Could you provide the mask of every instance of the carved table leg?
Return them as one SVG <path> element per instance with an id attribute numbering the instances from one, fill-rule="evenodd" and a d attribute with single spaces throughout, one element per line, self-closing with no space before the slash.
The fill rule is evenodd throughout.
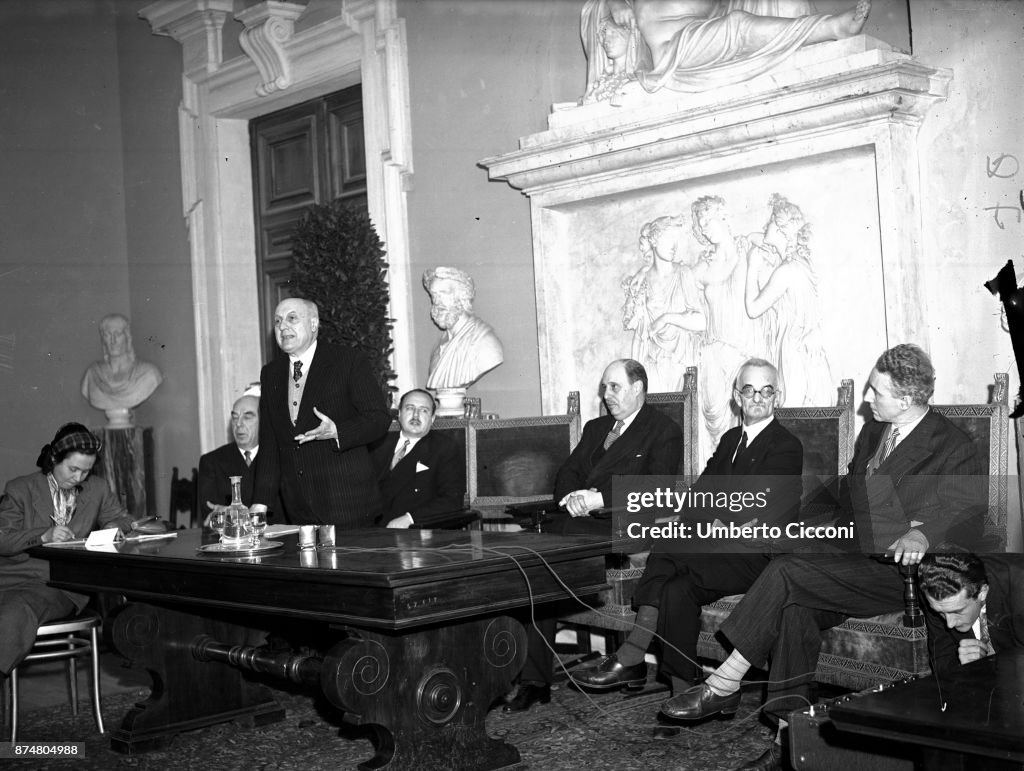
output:
<path id="1" fill-rule="evenodd" d="M 452 771 L 480 771 L 503 768 L 519 763 L 520 755 L 514 746 L 487 736 L 483 722 L 490 705 L 508 690 L 526 659 L 526 634 L 522 626 L 509 616 L 460 622 L 443 627 L 420 629 L 401 634 L 349 630 L 353 635 L 334 646 L 324 661 L 320 684 L 333 704 L 346 712 L 346 721 L 374 727 L 377 735 L 376 756 L 358 767 L 364 771 L 432 771 L 442 768 Z"/>
<path id="2" fill-rule="evenodd" d="M 197 661 L 192 652 L 192 642 L 206 634 L 231 643 L 248 643 L 255 633 L 250 629 L 199 615 L 141 603 L 133 603 L 122 609 L 111 621 L 111 639 L 116 650 L 128 659 L 131 667 L 146 670 L 153 679 L 152 693 L 145 702 L 137 703 L 125 716 L 119 728 L 111 731 L 111 748 L 129 754 L 155 749 L 164 745 L 178 733 L 221 722 L 243 719 L 260 725 L 283 719 L 284 712 L 268 688 L 244 679 L 238 670 L 222 663 Z"/>

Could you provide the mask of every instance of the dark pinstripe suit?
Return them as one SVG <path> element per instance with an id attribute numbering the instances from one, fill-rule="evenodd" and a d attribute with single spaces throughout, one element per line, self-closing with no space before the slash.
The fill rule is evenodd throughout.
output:
<path id="1" fill-rule="evenodd" d="M 897 567 L 891 560 L 880 562 L 868 555 L 819 553 L 783 556 L 771 561 L 720 629 L 740 653 L 756 667 L 771 659 L 769 699 L 803 690 L 813 677 L 822 631 L 850 616 L 865 617 L 903 609 L 903 583 Z M 939 413 L 929 412 L 870 478 L 865 471 L 886 431 L 886 423 L 867 423 L 858 438 L 842 497 L 845 515 L 854 520 L 859 534 L 872 536 L 867 547 L 879 554 L 910 529 L 910 521 L 916 521 L 932 547 L 946 539 L 954 529 L 963 532 L 965 522 L 979 521 L 985 509 L 984 482 L 980 467 L 971 440 Z M 793 700 L 771 706 L 790 709 L 801 707 L 801 701 Z"/>
<path id="2" fill-rule="evenodd" d="M 254 500 L 269 505 L 278 489 L 289 521 L 298 524 L 334 524 L 346 528 L 371 526 L 380 510 L 380 498 L 367 445 L 385 433 L 390 421 L 381 390 L 364 355 L 355 350 L 318 342 L 305 382 L 296 423 L 292 424 L 288 409 L 289 359 L 283 355 L 261 370 L 260 429 L 260 451 Z M 337 426 L 338 443 L 332 440 L 311 441 L 300 445 L 293 440 L 296 435 L 316 428 L 321 421 L 313 412 L 314 407 L 331 418 Z"/>

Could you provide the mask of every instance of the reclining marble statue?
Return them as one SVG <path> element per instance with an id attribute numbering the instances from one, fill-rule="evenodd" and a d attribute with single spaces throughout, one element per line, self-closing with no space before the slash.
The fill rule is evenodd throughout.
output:
<path id="1" fill-rule="evenodd" d="M 109 314 L 99 322 L 99 331 L 103 349 L 103 359 L 90 365 L 83 378 L 81 392 L 93 407 L 105 411 L 108 419 L 107 428 L 123 428 L 132 426 L 131 410 L 146 400 L 161 383 L 163 378 L 159 369 L 154 365 L 136 358 L 128 319 L 121 314 Z"/>
<path id="2" fill-rule="evenodd" d="M 767 72 L 791 56 L 801 46 L 859 35 L 870 11 L 870 0 L 858 0 L 855 6 L 839 14 L 815 13 L 813 4 L 804 0 L 589 0 L 582 9 L 581 34 L 588 59 L 588 90 L 583 102 L 607 97 L 607 89 L 598 85 L 626 60 L 630 44 L 639 47 L 635 76 L 645 90 L 653 93 L 663 88 L 683 92 L 700 92 L 743 82 Z M 609 32 L 609 25 L 615 25 L 628 43 L 612 47 L 607 41 L 616 37 Z"/>

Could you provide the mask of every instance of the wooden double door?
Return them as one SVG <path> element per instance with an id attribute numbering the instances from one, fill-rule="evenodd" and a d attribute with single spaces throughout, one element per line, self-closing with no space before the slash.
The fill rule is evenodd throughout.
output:
<path id="1" fill-rule="evenodd" d="M 366 167 L 361 88 L 357 86 L 254 119 L 250 124 L 255 212 L 257 267 L 260 285 L 261 335 L 264 345 L 264 361 L 269 361 L 276 353 L 272 332 L 273 311 L 278 302 L 290 296 L 290 281 L 292 272 L 291 241 L 293 229 L 311 204 L 325 204 L 342 197 L 365 210 L 367 206 L 366 187 Z"/>

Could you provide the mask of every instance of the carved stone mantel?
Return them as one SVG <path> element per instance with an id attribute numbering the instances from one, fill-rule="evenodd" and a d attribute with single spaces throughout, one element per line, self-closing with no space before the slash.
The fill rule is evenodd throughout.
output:
<path id="1" fill-rule="evenodd" d="M 715 180 L 742 173 L 765 176 L 772 169 L 838 151 L 868 147 L 873 155 L 877 197 L 877 237 L 880 241 L 885 317 L 885 342 L 914 341 L 928 348 L 925 301 L 917 293 L 922 241 L 917 134 L 929 107 L 946 98 L 951 72 L 927 66 L 873 38 L 862 36 L 804 48 L 779 69 L 746 83 L 701 94 L 644 93 L 639 86 L 607 103 L 554 106 L 547 131 L 521 138 L 519 150 L 481 161 L 492 180 L 505 180 L 531 199 L 543 403 L 545 413 L 559 409 L 565 391 L 579 387 L 597 373 L 577 373 L 574 380 L 565 370 L 572 357 L 558 337 L 573 324 L 574 300 L 566 297 L 566 285 L 554 286 L 548 277 L 560 269 L 559 259 L 574 236 L 571 223 L 581 210 L 649 195 L 666 197 L 665 189 L 713 185 Z M 844 377 L 864 377 L 866 372 L 839 372 Z"/>

